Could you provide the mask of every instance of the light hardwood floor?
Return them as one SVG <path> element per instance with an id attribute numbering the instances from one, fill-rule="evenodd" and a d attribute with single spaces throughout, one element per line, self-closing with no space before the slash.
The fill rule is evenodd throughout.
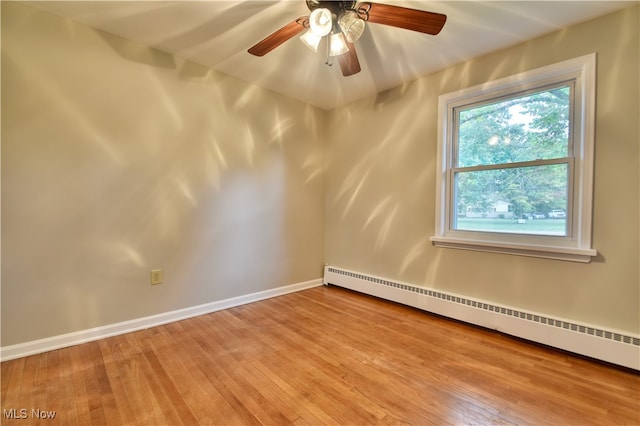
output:
<path id="1" fill-rule="evenodd" d="M 541 425 L 640 424 L 640 376 L 637 372 L 616 368 L 398 305 L 338 288 L 323 286 L 154 328 L 2 363 L 2 424 L 155 425 L 208 424 L 230 425 L 275 424 L 416 424 L 530 424 Z M 55 411 L 54 420 L 35 420 L 32 410 Z M 7 420 L 10 410 L 19 417 L 26 412 L 27 419 Z"/>

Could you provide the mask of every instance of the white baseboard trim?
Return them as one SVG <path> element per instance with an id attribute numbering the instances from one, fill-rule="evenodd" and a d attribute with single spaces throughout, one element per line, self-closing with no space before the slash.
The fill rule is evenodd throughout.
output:
<path id="1" fill-rule="evenodd" d="M 601 327 L 510 307 L 451 293 L 433 290 L 406 283 L 390 280 L 330 266 L 325 266 L 324 284 L 331 284 L 403 304 L 440 315 L 502 332 L 510 335 L 640 371 L 640 336 Z"/>
<path id="2" fill-rule="evenodd" d="M 285 286 L 195 306 L 122 322 L 36 340 L 0 348 L 0 361 L 5 361 L 84 343 L 169 323 L 234 307 L 319 286 L 323 284 L 322 278 Z"/>

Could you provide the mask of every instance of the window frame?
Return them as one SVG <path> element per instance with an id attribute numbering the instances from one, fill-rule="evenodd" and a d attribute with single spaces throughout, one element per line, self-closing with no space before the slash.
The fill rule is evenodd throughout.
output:
<path id="1" fill-rule="evenodd" d="M 435 233 L 430 239 L 436 246 L 442 247 L 483 251 L 590 263 L 592 257 L 597 255 L 597 251 L 591 248 L 592 218 L 596 72 L 596 54 L 592 53 L 483 84 L 440 95 L 438 99 L 438 146 L 436 188 Z M 465 106 L 513 96 L 546 87 L 574 81 L 570 131 L 571 142 L 568 153 L 568 185 L 567 236 L 558 236 L 457 230 L 453 228 L 455 209 L 454 202 L 454 169 L 456 168 L 457 142 L 456 110 Z"/>

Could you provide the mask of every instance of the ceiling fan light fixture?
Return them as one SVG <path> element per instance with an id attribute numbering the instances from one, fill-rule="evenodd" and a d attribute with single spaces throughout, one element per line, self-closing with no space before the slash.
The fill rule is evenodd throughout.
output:
<path id="1" fill-rule="evenodd" d="M 341 32 L 336 32 L 331 35 L 329 41 L 330 47 L 329 52 L 329 56 L 339 56 L 348 52 L 349 48 L 347 45 L 344 34 Z"/>
<path id="2" fill-rule="evenodd" d="M 353 43 L 359 39 L 362 35 L 364 31 L 365 27 L 365 21 L 359 18 L 356 12 L 349 10 L 341 14 L 338 21 L 340 27 L 345 35 L 347 41 Z"/>
<path id="3" fill-rule="evenodd" d="M 308 30 L 300 39 L 313 51 L 317 52 L 324 36 L 328 38 L 323 48 L 326 48 L 326 64 L 331 66 L 333 57 L 337 57 L 343 76 L 347 77 L 362 71 L 354 43 L 362 36 L 367 22 L 395 27 L 432 35 L 438 34 L 442 29 L 447 19 L 446 15 L 438 13 L 381 3 L 371 3 L 367 0 L 358 3 L 358 0 L 306 0 L 306 5 L 310 12 L 309 16 L 302 16 L 289 22 L 248 49 L 248 53 L 257 56 L 263 56 L 295 36 L 299 36 Z"/>
<path id="4" fill-rule="evenodd" d="M 313 51 L 317 53 L 318 49 L 322 36 L 317 35 L 317 34 L 310 30 L 307 30 L 299 39 L 309 48 Z"/>
<path id="5" fill-rule="evenodd" d="M 317 8 L 310 14 L 309 19 L 310 30 L 317 35 L 321 37 L 326 35 L 330 33 L 332 29 L 333 25 L 332 14 L 330 10 L 325 8 Z"/>

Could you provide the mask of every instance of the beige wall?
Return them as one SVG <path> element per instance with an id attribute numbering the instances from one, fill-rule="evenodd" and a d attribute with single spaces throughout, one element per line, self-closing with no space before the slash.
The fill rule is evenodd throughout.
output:
<path id="1" fill-rule="evenodd" d="M 640 230 L 638 6 L 462 64 L 376 96 L 327 113 L 151 49 L 16 4 L 2 2 L 2 346 L 113 323 L 318 278 L 324 261 L 337 266 L 634 333 L 640 332 L 639 248 Z M 601 255 L 587 264 L 437 248 L 428 241 L 434 230 L 434 208 L 437 98 L 440 94 L 591 52 L 598 53 L 598 97 L 594 221 L 594 246 Z M 149 269 L 164 268 L 165 284 L 149 286 Z"/>
<path id="2" fill-rule="evenodd" d="M 324 137 L 326 113 L 179 59 L 18 4 L 2 2 L 2 345 L 5 346 L 215 301 L 321 277 L 324 254 Z M 148 274 L 152 268 L 164 268 L 164 284 L 151 287 Z"/>
<path id="3" fill-rule="evenodd" d="M 326 250 L 326 261 L 335 266 L 579 321 L 636 333 L 640 331 L 639 237 L 640 233 L 639 111 L 639 10 L 637 6 L 463 63 L 377 96 L 331 112 L 328 140 Z M 585 264 L 433 247 L 428 239 L 434 232 L 436 151 L 437 147 L 437 100 L 439 95 L 592 52 L 597 52 L 597 107 L 593 246 L 600 254 L 591 264 Z"/>

